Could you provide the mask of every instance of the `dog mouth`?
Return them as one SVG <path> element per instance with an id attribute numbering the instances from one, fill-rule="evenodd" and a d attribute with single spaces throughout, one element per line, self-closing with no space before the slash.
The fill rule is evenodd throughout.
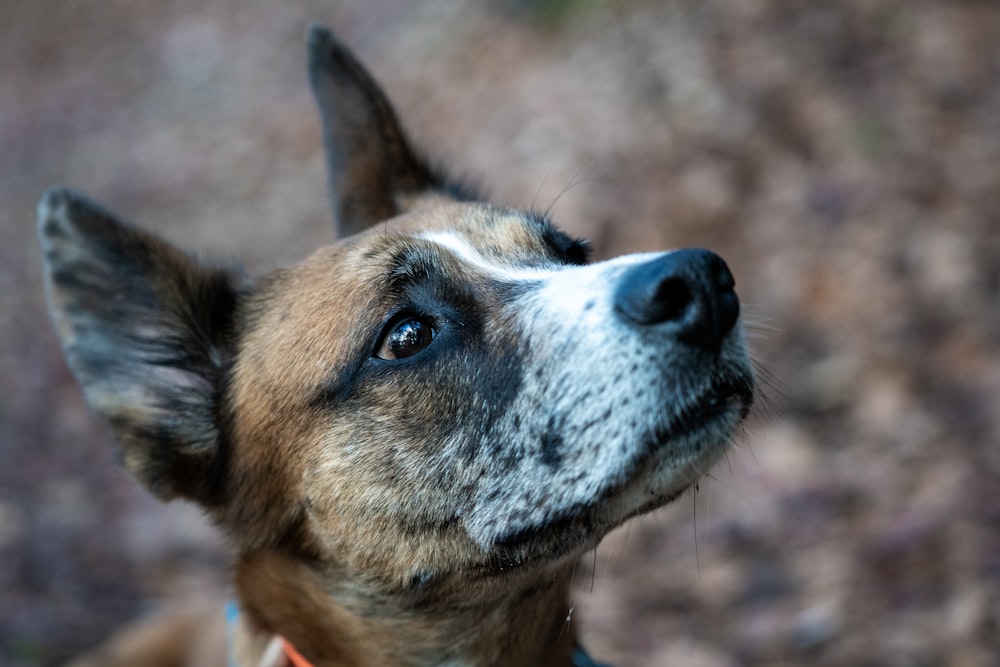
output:
<path id="1" fill-rule="evenodd" d="M 733 431 L 748 415 L 753 403 L 754 389 L 752 376 L 733 379 L 717 380 L 696 398 L 688 402 L 654 427 L 639 449 L 641 453 L 629 468 L 622 483 L 610 490 L 601 503 L 617 495 L 625 495 L 629 489 L 644 482 L 649 483 L 649 477 L 664 469 L 668 470 L 669 481 L 653 482 L 653 487 L 663 487 L 650 493 L 651 499 L 628 512 L 618 523 L 632 516 L 646 512 L 673 501 L 706 474 L 727 449 L 732 440 Z"/>
<path id="2" fill-rule="evenodd" d="M 609 483 L 588 500 L 552 512 L 540 523 L 520 527 L 496 537 L 492 545 L 504 552 L 526 549 L 533 551 L 543 544 L 561 545 L 562 554 L 550 553 L 548 557 L 558 557 L 592 548 L 607 532 L 632 517 L 651 511 L 676 499 L 707 472 L 726 449 L 734 429 L 748 414 L 753 403 L 754 385 L 751 375 L 715 380 L 705 390 L 659 417 L 647 434 L 638 442 L 633 454 L 613 482 Z"/>
<path id="3" fill-rule="evenodd" d="M 720 379 L 715 381 L 695 398 L 684 403 L 655 425 L 645 443 L 644 451 L 654 454 L 663 447 L 678 440 L 695 438 L 695 447 L 703 447 L 709 444 L 708 438 L 696 438 L 700 433 L 723 421 L 722 417 L 735 414 L 736 418 L 733 425 L 743 420 L 748 414 L 753 403 L 754 389 L 752 377 L 741 377 L 733 379 Z"/>

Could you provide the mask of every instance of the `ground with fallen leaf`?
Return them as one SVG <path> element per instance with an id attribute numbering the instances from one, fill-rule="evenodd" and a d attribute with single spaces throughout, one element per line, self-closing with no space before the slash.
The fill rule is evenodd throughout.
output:
<path id="1" fill-rule="evenodd" d="M 579 565 L 572 617 L 593 657 L 621 666 L 984 666 L 996 664 L 1000 642 L 1000 4 L 985 2 L 855 0 L 833 3 L 682 1 L 341 2 L 95 3 L 13 0 L 0 4 L 0 383 L 0 667 L 51 666 L 106 636 L 113 628 L 170 600 L 225 588 L 225 557 L 220 541 L 193 508 L 157 505 L 115 466 L 108 431 L 89 415 L 65 367 L 44 311 L 33 212 L 39 194 L 52 183 L 70 184 L 186 247 L 242 261 L 251 273 L 290 263 L 331 238 L 318 127 L 304 72 L 304 27 L 314 19 L 337 29 L 382 80 L 418 143 L 491 189 L 495 201 L 550 210 L 558 225 L 591 239 L 599 256 L 688 245 L 712 247 L 725 256 L 736 275 L 763 396 L 728 460 L 674 505 L 617 530 Z"/>

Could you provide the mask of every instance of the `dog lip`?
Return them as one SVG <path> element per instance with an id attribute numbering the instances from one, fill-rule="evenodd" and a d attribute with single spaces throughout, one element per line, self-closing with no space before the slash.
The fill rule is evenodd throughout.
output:
<path id="1" fill-rule="evenodd" d="M 656 427 L 650 437 L 652 447 L 657 450 L 660 445 L 682 436 L 691 435 L 726 414 L 731 414 L 734 408 L 738 411 L 737 422 L 742 421 L 748 414 L 753 402 L 753 382 L 750 377 L 717 380 L 695 399 L 687 402 L 672 416 Z"/>
<path id="2" fill-rule="evenodd" d="M 507 552 L 532 547 L 543 535 L 560 534 L 576 535 L 569 541 L 581 544 L 598 540 L 611 528 L 629 518 L 669 503 L 684 492 L 693 481 L 674 487 L 639 507 L 632 508 L 609 523 L 603 515 L 601 508 L 627 488 L 660 458 L 673 441 L 696 439 L 700 457 L 715 439 L 711 435 L 711 428 L 728 415 L 731 420 L 735 411 L 737 417 L 730 428 L 747 416 L 753 402 L 754 384 L 752 376 L 741 374 L 716 380 L 694 399 L 686 402 L 672 418 L 666 419 L 653 429 L 645 442 L 640 441 L 636 454 L 624 472 L 624 479 L 619 483 L 606 486 L 586 502 L 567 507 L 552 515 L 543 524 L 520 526 L 494 536 L 491 542 L 492 548 Z"/>

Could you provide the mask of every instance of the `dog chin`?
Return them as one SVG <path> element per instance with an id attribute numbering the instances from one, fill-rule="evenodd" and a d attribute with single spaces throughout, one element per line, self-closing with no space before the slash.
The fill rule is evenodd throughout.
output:
<path id="1" fill-rule="evenodd" d="M 648 453 L 624 483 L 612 488 L 606 497 L 595 504 L 607 532 L 635 516 L 649 512 L 675 500 L 708 473 L 729 448 L 735 428 L 747 413 L 748 405 L 742 397 L 733 395 L 720 400 L 710 411 L 699 415 L 698 419 L 673 428 L 653 431 L 644 448 Z"/>
<path id="2" fill-rule="evenodd" d="M 586 503 L 553 509 L 541 522 L 525 525 L 496 522 L 491 534 L 480 536 L 480 544 L 490 552 L 504 554 L 504 561 L 509 564 L 512 554 L 519 554 L 515 560 L 525 564 L 545 560 L 557 562 L 576 557 L 595 547 L 606 534 L 632 517 L 652 511 L 678 498 L 707 473 L 729 448 L 735 429 L 747 414 L 752 398 L 751 384 L 742 382 L 715 386 L 687 411 L 683 419 L 672 418 L 653 431 L 635 450 L 641 453 L 623 470 L 616 470 L 605 486 Z"/>

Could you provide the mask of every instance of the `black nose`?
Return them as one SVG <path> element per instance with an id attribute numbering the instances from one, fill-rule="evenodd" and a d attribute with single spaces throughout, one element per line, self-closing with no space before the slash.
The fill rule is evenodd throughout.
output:
<path id="1" fill-rule="evenodd" d="M 628 269 L 615 293 L 615 309 L 625 320 L 643 326 L 654 326 L 673 333 L 680 342 L 707 348 L 717 348 L 736 323 L 739 315 L 739 302 L 734 290 L 734 279 L 725 262 L 713 252 L 702 249 L 684 249 L 672 252 Z"/>

